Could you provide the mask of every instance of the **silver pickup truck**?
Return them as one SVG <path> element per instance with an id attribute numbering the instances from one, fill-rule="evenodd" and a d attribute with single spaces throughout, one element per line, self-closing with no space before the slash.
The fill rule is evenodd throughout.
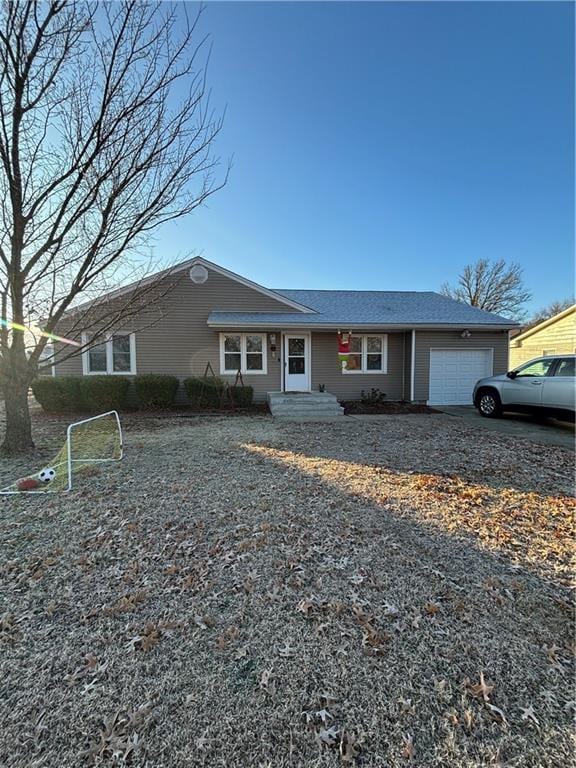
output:
<path id="1" fill-rule="evenodd" d="M 536 413 L 574 420 L 576 406 L 576 382 L 575 375 L 576 355 L 559 355 L 542 357 L 531 360 L 504 374 L 481 379 L 476 383 L 473 394 L 473 403 L 483 417 L 499 417 L 504 411 Z"/>

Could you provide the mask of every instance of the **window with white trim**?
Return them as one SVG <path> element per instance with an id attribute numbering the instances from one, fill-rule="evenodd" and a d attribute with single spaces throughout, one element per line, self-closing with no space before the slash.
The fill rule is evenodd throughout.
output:
<path id="1" fill-rule="evenodd" d="M 239 370 L 243 374 L 267 374 L 267 339 L 266 334 L 250 333 L 221 333 L 220 338 L 220 374 L 235 375 Z"/>
<path id="2" fill-rule="evenodd" d="M 387 373 L 387 335 L 376 335 L 369 334 L 365 335 L 351 335 L 347 367 L 343 370 L 343 374 L 364 373 L 370 374 L 375 373 Z"/>
<path id="3" fill-rule="evenodd" d="M 82 345 L 88 345 L 82 353 L 83 371 L 84 375 L 93 375 L 97 374 L 104 375 L 128 375 L 136 373 L 135 349 L 135 333 L 119 333 L 108 335 L 104 339 L 100 338 L 91 346 L 90 341 L 90 336 L 84 333 L 82 337 Z"/>

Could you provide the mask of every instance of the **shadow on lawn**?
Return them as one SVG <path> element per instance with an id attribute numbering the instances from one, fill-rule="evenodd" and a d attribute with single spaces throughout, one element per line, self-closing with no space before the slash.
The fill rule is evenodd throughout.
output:
<path id="1" fill-rule="evenodd" d="M 419 616 L 441 618 L 436 630 L 421 648 L 426 657 L 405 659 L 406 669 L 418 668 L 420 676 L 442 667 L 446 675 L 488 668 L 492 678 L 500 680 L 500 702 L 509 713 L 521 710 L 523 697 L 537 700 L 557 684 L 559 701 L 573 665 L 573 610 L 566 583 L 571 556 L 572 500 L 471 484 L 458 479 L 422 473 L 410 473 L 245 442 L 238 446 L 260 469 L 262 482 L 275 482 L 277 497 L 286 499 L 285 524 L 299 532 L 300 549 L 312 552 L 320 534 L 331 551 L 341 551 L 348 570 L 358 575 L 358 600 L 365 594 L 372 612 L 390 611 L 388 600 L 399 600 L 401 613 L 417 611 L 412 626 L 417 633 L 421 627 Z M 566 707 L 564 713 L 542 725 L 542 734 L 550 728 L 568 728 Z M 557 549 L 552 531 L 560 519 L 565 527 L 561 550 Z M 517 736 L 523 728 L 520 716 L 512 714 Z M 313 556 L 303 563 L 309 572 L 315 568 Z M 543 508 L 553 502 L 550 514 Z M 506 741 L 517 737 L 511 731 Z M 533 529 L 539 519 L 542 528 Z"/>
<path id="2" fill-rule="evenodd" d="M 524 566 L 534 573 L 563 587 L 572 585 L 572 564 L 576 500 L 565 495 L 556 495 L 467 481 L 456 475 L 447 475 L 391 469 L 381 464 L 365 464 L 331 456 L 323 456 L 252 444 L 241 444 L 242 449 L 285 468 L 316 479 L 360 502 L 368 504 L 391 519 L 422 527 L 436 535 L 440 533 L 474 542 L 475 547 L 505 558 L 512 567 Z"/>

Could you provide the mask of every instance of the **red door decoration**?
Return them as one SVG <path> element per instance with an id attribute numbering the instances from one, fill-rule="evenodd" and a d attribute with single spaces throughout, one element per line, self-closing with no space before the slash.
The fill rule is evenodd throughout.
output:
<path id="1" fill-rule="evenodd" d="M 350 332 L 338 332 L 338 354 L 340 363 L 343 371 L 347 368 L 349 351 L 350 351 Z"/>

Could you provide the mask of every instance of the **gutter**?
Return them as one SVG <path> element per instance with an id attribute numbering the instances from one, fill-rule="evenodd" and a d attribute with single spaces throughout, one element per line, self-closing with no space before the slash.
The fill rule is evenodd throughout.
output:
<path id="1" fill-rule="evenodd" d="M 416 326 L 412 324 L 378 323 L 351 323 L 347 322 L 329 323 L 311 323 L 307 324 L 304 322 L 296 324 L 291 323 L 285 324 L 278 318 L 273 320 L 244 322 L 231 320 L 226 322 L 212 321 L 208 319 L 207 325 L 212 328 L 230 329 L 243 328 L 247 329 L 256 328 L 288 328 L 292 330 L 303 330 L 312 331 L 349 329 L 353 331 L 364 330 L 407 330 L 412 331 L 415 327 L 421 330 L 451 330 L 490 331 L 509 330 L 518 326 L 518 324 L 500 324 L 482 325 L 466 323 L 453 324 L 425 323 Z"/>

